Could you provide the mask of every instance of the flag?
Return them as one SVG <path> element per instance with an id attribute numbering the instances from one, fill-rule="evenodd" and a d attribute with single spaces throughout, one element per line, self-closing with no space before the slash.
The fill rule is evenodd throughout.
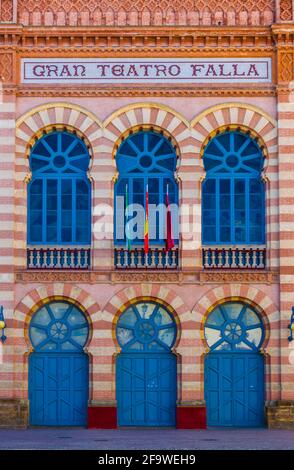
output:
<path id="1" fill-rule="evenodd" d="M 131 249 L 131 241 L 129 237 L 129 233 L 128 226 L 127 227 L 129 212 L 128 214 L 129 201 L 128 188 L 128 184 L 126 184 L 125 195 L 125 226 L 126 244 L 126 249 L 129 250 Z"/>
<path id="2" fill-rule="evenodd" d="M 148 254 L 149 250 L 149 234 L 148 217 L 149 213 L 148 212 L 148 183 L 146 187 L 145 202 L 145 217 L 144 236 L 144 248 L 145 254 Z"/>
<path id="3" fill-rule="evenodd" d="M 172 234 L 172 220 L 169 202 L 168 190 L 168 186 L 167 184 L 166 195 L 166 205 L 167 209 L 166 214 L 167 219 L 166 220 L 166 250 L 168 251 L 172 249 L 175 246 Z"/>

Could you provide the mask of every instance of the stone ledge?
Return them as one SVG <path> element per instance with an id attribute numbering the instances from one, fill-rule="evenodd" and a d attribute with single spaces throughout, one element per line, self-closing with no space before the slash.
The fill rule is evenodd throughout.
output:
<path id="1" fill-rule="evenodd" d="M 267 407 L 267 420 L 269 429 L 277 429 L 294 430 L 294 402 L 286 401 L 279 401 L 272 405 Z"/>
<path id="2" fill-rule="evenodd" d="M 0 428 L 26 428 L 28 424 L 28 402 L 23 400 L 13 399 L 0 398 Z"/>
<path id="3" fill-rule="evenodd" d="M 219 269 L 195 270 L 153 270 L 128 269 L 124 270 L 112 270 L 106 271 L 86 270 L 88 271 L 72 270 L 61 271 L 57 270 L 20 270 L 15 272 L 15 283 L 41 283 L 64 282 L 73 282 L 93 284 L 121 284 L 125 283 L 130 284 L 146 282 L 176 284 L 222 284 L 226 283 L 263 284 L 274 284 L 279 282 L 279 275 L 278 271 L 262 270 L 235 270 L 231 269 L 223 270 Z"/>

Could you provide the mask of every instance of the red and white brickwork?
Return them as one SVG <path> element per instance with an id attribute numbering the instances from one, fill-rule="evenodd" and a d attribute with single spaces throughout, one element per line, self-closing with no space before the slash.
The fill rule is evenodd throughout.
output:
<path id="1" fill-rule="evenodd" d="M 7 321 L 7 335 L 8 339 L 3 350 L 3 362 L 0 366 L 0 395 L 3 397 L 10 397 L 14 392 L 14 382 L 18 377 L 18 370 L 14 360 L 14 356 L 16 344 L 13 335 L 13 318 L 15 302 L 14 301 L 14 263 L 17 238 L 15 231 L 15 227 L 17 223 L 17 214 L 15 210 L 14 185 L 15 175 L 15 124 L 16 102 L 14 95 L 0 95 L 0 145 L 1 149 L 0 172 L 0 280 L 1 302 L 5 310 L 5 314 Z"/>
<path id="2" fill-rule="evenodd" d="M 279 135 L 278 144 L 279 164 L 278 169 L 279 191 L 279 228 L 280 250 L 279 254 L 280 262 L 280 304 L 281 326 L 281 397 L 285 400 L 293 400 L 294 392 L 294 371 L 293 366 L 289 362 L 289 355 L 290 353 L 288 340 L 289 332 L 287 328 L 289 321 L 289 314 L 294 304 L 294 252 L 293 248 L 294 232 L 294 209 L 293 188 L 294 166 L 293 160 L 294 148 L 294 131 L 293 127 L 294 109 L 294 105 L 291 95 L 283 95 L 279 95 L 278 110 L 278 127 Z"/>
<path id="3" fill-rule="evenodd" d="M 115 150 L 121 137 L 133 129 L 143 126 L 160 128 L 174 139 L 178 147 L 179 158 L 177 172 L 180 182 L 180 202 L 196 206 L 196 236 L 193 241 L 182 241 L 182 268 L 196 269 L 201 267 L 201 183 L 205 174 L 200 156 L 202 147 L 209 135 L 225 126 L 239 126 L 255 132 L 264 142 L 266 159 L 265 168 L 267 203 L 267 246 L 270 253 L 269 264 L 271 268 L 278 268 L 278 229 L 276 208 L 278 204 L 277 185 L 277 132 L 275 120 L 255 106 L 236 102 L 208 108 L 190 121 L 171 108 L 157 104 L 140 103 L 120 109 L 103 121 L 85 108 L 68 103 L 52 103 L 31 109 L 17 120 L 16 141 L 16 187 L 17 194 L 16 205 L 19 216 L 16 234 L 18 246 L 15 261 L 18 267 L 24 268 L 26 261 L 26 186 L 29 179 L 28 144 L 45 129 L 61 124 L 77 130 L 83 134 L 90 145 L 91 162 L 90 175 L 94 187 L 93 206 L 100 203 L 113 204 L 113 179 L 116 173 L 115 162 Z M 118 284 L 78 287 L 67 282 L 66 284 L 27 285 L 20 290 L 26 293 L 16 306 L 15 315 L 16 320 L 14 334 L 17 339 L 18 347 L 14 356 L 20 382 L 16 382 L 15 392 L 19 398 L 27 399 L 27 360 L 30 349 L 28 334 L 29 321 L 36 306 L 54 296 L 63 297 L 81 304 L 88 311 L 92 333 L 87 349 L 91 359 L 91 400 L 96 403 L 104 402 L 115 403 L 115 359 L 119 351 L 115 336 L 115 326 L 117 317 L 130 300 L 145 298 L 159 299 L 172 308 L 178 320 L 179 336 L 175 348 L 178 358 L 178 395 L 181 402 L 204 402 L 204 360 L 206 349 L 202 331 L 207 312 L 212 305 L 224 299 L 239 298 L 256 305 L 264 318 L 267 340 L 265 345 L 266 363 L 266 382 L 267 400 L 280 399 L 280 379 L 279 316 L 276 292 L 268 293 L 268 287 L 233 284 L 228 284 L 223 287 L 206 286 L 199 289 L 196 285 L 179 287 L 147 283 L 124 287 Z M 113 239 L 107 240 L 94 240 L 94 269 L 112 270 Z M 111 232 L 114 223 L 110 217 L 108 221 Z M 190 214 L 189 223 L 195 222 Z"/>
<path id="4" fill-rule="evenodd" d="M 39 307 L 52 300 L 66 300 L 80 307 L 87 317 L 90 333 L 85 349 L 90 359 L 90 387 L 89 406 L 116 408 L 116 358 L 120 351 L 116 336 L 116 324 L 120 314 L 130 303 L 139 300 L 159 300 L 174 316 L 179 331 L 173 351 L 177 356 L 178 407 L 204 407 L 204 360 L 208 350 L 204 335 L 204 322 L 215 305 L 226 300 L 242 301 L 254 307 L 261 317 L 265 332 L 261 353 L 265 356 L 266 372 L 265 377 L 266 407 L 284 401 L 294 404 L 294 365 L 290 363 L 289 333 L 288 326 L 294 302 L 294 200 L 293 191 L 294 169 L 294 103 L 287 87 L 293 76 L 294 51 L 283 50 L 276 55 L 276 47 L 285 46 L 293 17 L 292 0 L 252 2 L 228 1 L 175 0 L 168 9 L 163 1 L 142 0 L 130 9 L 129 3 L 104 0 L 97 9 L 97 1 L 68 1 L 0 0 L 0 77 L 5 83 L 0 112 L 0 303 L 4 308 L 7 341 L 3 344 L 3 360 L 0 364 L 0 400 L 14 399 L 28 409 L 28 361 L 32 348 L 28 334 L 30 320 Z M 147 270 L 114 270 L 113 216 L 105 216 L 106 232 L 103 239 L 95 236 L 95 224 L 102 214 L 96 211 L 103 205 L 114 206 L 114 187 L 117 176 L 116 151 L 123 138 L 141 128 L 158 130 L 171 139 L 177 154 L 176 178 L 179 186 L 179 205 L 189 207 L 191 212 L 181 213 L 181 221 L 193 234 L 191 239 L 179 237 L 179 269 L 172 272 Z M 92 186 L 92 218 L 91 269 L 82 272 L 45 270 L 39 272 L 27 269 L 27 187 L 31 178 L 29 156 L 32 146 L 44 133 L 55 128 L 72 130 L 84 139 L 91 157 L 88 176 Z M 204 269 L 202 261 L 201 220 L 201 191 L 205 173 L 202 157 L 205 145 L 218 131 L 239 129 L 249 133 L 259 142 L 265 158 L 262 176 L 266 191 L 266 268 L 257 270 Z M 152 83 L 144 88 L 141 83 L 89 84 L 86 77 L 77 86 L 60 82 L 56 84 L 36 82 L 32 85 L 21 81 L 21 58 L 77 58 L 81 52 L 81 58 L 140 58 L 149 60 L 194 58 L 199 52 L 199 60 L 264 60 L 268 67 L 272 59 L 272 81 L 248 82 L 224 81 L 199 83 Z M 29 420 L 25 416 L 20 424 L 27 425 Z M 282 66 L 276 70 L 276 61 L 281 61 Z M 282 30 L 276 34 L 279 23 Z M 130 28 L 136 26 L 136 35 Z M 237 25 L 242 33 L 237 34 Z"/>

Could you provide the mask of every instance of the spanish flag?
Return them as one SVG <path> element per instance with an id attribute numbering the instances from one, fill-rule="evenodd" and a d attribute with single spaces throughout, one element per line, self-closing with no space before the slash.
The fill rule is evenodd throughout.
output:
<path id="1" fill-rule="evenodd" d="M 145 217 L 144 236 L 144 248 L 145 254 L 148 254 L 149 250 L 149 235 L 148 216 L 148 183 L 146 187 L 145 202 Z"/>

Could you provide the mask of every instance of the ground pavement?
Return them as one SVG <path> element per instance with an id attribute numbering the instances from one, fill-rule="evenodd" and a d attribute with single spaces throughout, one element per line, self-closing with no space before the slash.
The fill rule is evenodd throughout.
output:
<path id="1" fill-rule="evenodd" d="M 87 429 L 59 428 L 44 428 L 42 429 L 12 430 L 0 429 L 0 449 L 43 449 L 100 450 L 158 450 L 162 449 L 167 450 L 255 450 L 294 450 L 294 431 L 259 429 L 220 429 L 198 430 L 152 429 L 91 430 Z"/>

